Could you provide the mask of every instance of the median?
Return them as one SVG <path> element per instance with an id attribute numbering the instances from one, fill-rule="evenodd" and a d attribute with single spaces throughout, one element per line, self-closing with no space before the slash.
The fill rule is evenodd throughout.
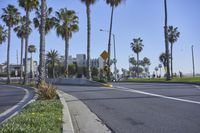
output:
<path id="1" fill-rule="evenodd" d="M 56 88 L 54 86 L 50 85 L 43 83 L 45 84 L 40 85 L 38 91 L 39 97 L 36 101 L 31 103 L 25 107 L 22 111 L 15 116 L 0 125 L 0 132 L 3 133 L 18 133 L 16 132 L 23 133 L 46 133 L 44 132 L 53 133 L 58 133 L 62 132 L 63 114 L 62 112 L 63 106 L 58 97 L 56 92 Z"/>

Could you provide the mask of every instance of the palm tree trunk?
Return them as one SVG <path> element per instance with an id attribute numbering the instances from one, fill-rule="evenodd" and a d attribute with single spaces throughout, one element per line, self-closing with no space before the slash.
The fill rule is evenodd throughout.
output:
<path id="1" fill-rule="evenodd" d="M 90 14 L 90 5 L 88 4 L 86 4 L 87 19 L 87 79 L 91 80 L 91 75 L 90 60 L 90 33 L 91 29 Z"/>
<path id="2" fill-rule="evenodd" d="M 53 61 L 52 70 L 53 78 L 55 78 L 55 63 Z"/>
<path id="3" fill-rule="evenodd" d="M 66 69 L 68 73 L 68 62 L 69 48 L 69 36 L 68 36 L 66 37 L 65 38 L 65 59 L 64 63 L 65 71 Z M 69 74 L 65 75 L 68 76 L 68 75 Z"/>
<path id="4" fill-rule="evenodd" d="M 171 42 L 171 78 L 173 78 L 173 44 Z"/>
<path id="5" fill-rule="evenodd" d="M 46 0 L 41 0 L 41 18 L 40 33 L 40 53 L 39 58 L 40 56 L 39 61 L 40 59 L 39 68 L 39 72 L 38 85 L 43 82 L 45 82 L 45 23 L 46 19 L 45 21 L 46 15 L 45 9 L 46 7 Z"/>
<path id="6" fill-rule="evenodd" d="M 29 21 L 29 12 L 30 11 L 26 10 L 26 31 L 25 44 L 25 65 L 24 78 L 24 83 L 22 84 L 27 84 L 28 80 L 27 66 L 27 62 L 28 50 L 28 37 L 29 37 L 28 33 L 28 29 L 29 23 L 28 25 Z"/>
<path id="7" fill-rule="evenodd" d="M 20 64 L 20 81 L 22 81 L 23 71 L 23 56 L 24 42 L 24 38 L 22 36 L 21 41 L 21 51 Z"/>
<path id="8" fill-rule="evenodd" d="M 139 53 L 137 53 L 137 78 L 139 78 Z"/>
<path id="9" fill-rule="evenodd" d="M 112 6 L 111 15 L 110 25 L 109 34 L 108 47 L 108 61 L 107 62 L 109 70 L 107 74 L 108 81 L 112 80 L 111 79 L 110 74 L 110 62 L 111 48 L 111 40 L 112 30 L 113 20 L 114 10 L 114 6 Z"/>
<path id="10" fill-rule="evenodd" d="M 32 70 L 32 54 L 31 52 L 31 56 L 30 65 L 30 77 L 31 79 L 33 75 Z"/>
<path id="11" fill-rule="evenodd" d="M 165 51 L 166 49 L 165 53 L 166 51 L 167 61 L 167 75 L 166 79 L 169 80 L 170 80 L 170 75 L 169 60 L 169 49 L 168 40 L 167 25 L 167 0 L 164 0 L 165 12 L 165 24 L 164 28 L 165 38 Z"/>
<path id="12" fill-rule="evenodd" d="M 8 27 L 8 40 L 7 53 L 7 84 L 10 84 L 10 37 L 11 31 L 11 27 Z"/>

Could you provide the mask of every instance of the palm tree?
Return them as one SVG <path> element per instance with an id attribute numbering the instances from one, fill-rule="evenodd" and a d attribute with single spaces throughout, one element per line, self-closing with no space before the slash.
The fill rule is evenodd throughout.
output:
<path id="1" fill-rule="evenodd" d="M 19 14 L 17 7 L 16 9 L 14 5 L 10 5 L 10 4 L 6 7 L 8 8 L 4 8 L 2 9 L 3 11 L 3 15 L 1 17 L 2 19 L 5 23 L 8 28 L 8 39 L 7 54 L 7 82 L 9 85 L 10 81 L 10 45 L 11 31 L 13 27 L 14 26 L 18 24 L 20 17 L 20 12 Z"/>
<path id="2" fill-rule="evenodd" d="M 54 27 L 55 23 L 55 18 L 51 15 L 53 11 L 53 8 L 49 7 L 51 8 L 45 8 L 46 19 L 45 24 L 45 34 L 46 36 L 53 27 Z M 40 31 L 41 19 L 41 8 L 37 8 L 36 11 L 35 15 L 37 16 L 33 19 L 34 25 L 34 27 L 38 29 L 38 31 Z"/>
<path id="3" fill-rule="evenodd" d="M 110 56 L 111 42 L 112 29 L 113 21 L 114 9 L 123 1 L 125 0 L 106 0 L 106 3 L 111 6 L 112 10 L 111 11 L 110 26 L 109 32 L 108 47 L 108 62 L 107 62 L 109 69 L 110 67 Z M 107 75 L 108 80 L 110 80 L 110 72 L 108 72 Z"/>
<path id="4" fill-rule="evenodd" d="M 16 31 L 17 37 L 21 39 L 21 50 L 20 65 L 20 80 L 22 80 L 23 74 L 23 53 L 24 45 L 24 41 L 26 34 L 26 17 L 24 16 L 20 18 L 20 22 L 18 26 L 14 28 L 15 33 Z M 32 30 L 29 26 L 28 33 L 30 34 Z"/>
<path id="5" fill-rule="evenodd" d="M 171 52 L 171 56 L 170 54 L 171 58 L 170 57 L 171 60 L 171 78 L 173 78 L 173 44 L 177 41 L 179 36 L 180 36 L 180 32 L 178 32 L 178 27 L 173 28 L 175 27 L 172 26 L 169 26 L 168 29 L 168 41 L 169 41 L 171 45 L 171 50 L 170 48 Z"/>
<path id="6" fill-rule="evenodd" d="M 28 51 L 31 55 L 30 66 L 30 77 L 33 77 L 34 76 L 33 71 L 32 65 L 33 67 L 32 61 L 33 63 L 32 57 L 32 53 L 35 53 L 36 52 L 36 48 L 35 45 L 29 45 L 28 50 Z"/>
<path id="7" fill-rule="evenodd" d="M 6 41 L 7 37 L 7 30 L 4 29 L 4 26 L 0 25 L 0 44 L 1 44 Z"/>
<path id="8" fill-rule="evenodd" d="M 133 42 L 131 42 L 131 47 L 133 52 L 137 54 L 137 77 L 139 77 L 139 53 L 143 50 L 143 46 L 144 46 L 142 43 L 143 40 L 141 38 L 140 38 L 133 39 Z"/>
<path id="9" fill-rule="evenodd" d="M 29 30 L 30 21 L 29 18 L 29 13 L 34 9 L 36 9 L 39 3 L 38 0 L 18 0 L 19 6 L 23 8 L 24 8 L 24 9 L 26 13 L 26 28 L 25 43 L 25 69 L 24 74 L 25 72 L 24 79 L 24 84 L 27 84 L 27 75 L 28 77 L 27 68 L 27 60 L 28 50 L 28 46 Z"/>
<path id="10" fill-rule="evenodd" d="M 158 67 L 160 70 L 160 78 L 161 76 L 161 72 L 162 64 L 159 64 Z"/>
<path id="11" fill-rule="evenodd" d="M 58 55 L 58 51 L 54 50 L 52 50 L 48 52 L 47 55 L 47 65 L 50 67 L 52 67 L 52 70 L 53 78 L 55 78 L 55 67 L 58 63 L 59 62 Z"/>
<path id="12" fill-rule="evenodd" d="M 78 17 L 76 15 L 75 11 L 71 10 L 67 10 L 67 8 L 63 8 L 62 10 L 61 8 L 59 12 L 56 12 L 56 17 L 55 24 L 57 35 L 63 37 L 61 38 L 65 40 L 65 57 L 64 66 L 66 71 L 68 71 L 68 62 L 69 46 L 69 40 L 72 36 L 72 33 L 77 31 L 79 30 L 78 23 Z"/>
<path id="13" fill-rule="evenodd" d="M 164 4 L 165 18 L 164 34 L 165 36 L 165 49 L 166 59 L 166 63 L 167 71 L 166 80 L 170 80 L 170 75 L 169 60 L 169 48 L 168 39 L 167 26 L 168 28 L 167 21 L 167 0 L 164 0 Z"/>
<path id="14" fill-rule="evenodd" d="M 90 81 L 91 79 L 91 74 L 90 59 L 90 54 L 91 50 L 90 52 L 90 46 L 91 48 L 90 44 L 91 34 L 90 36 L 91 28 L 90 15 L 91 11 L 90 9 L 90 5 L 94 4 L 96 1 L 97 0 L 81 0 L 81 2 L 85 3 L 86 7 L 87 19 L 87 77 Z"/>

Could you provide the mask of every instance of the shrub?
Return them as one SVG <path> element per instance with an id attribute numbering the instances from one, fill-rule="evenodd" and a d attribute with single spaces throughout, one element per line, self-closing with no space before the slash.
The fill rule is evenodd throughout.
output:
<path id="1" fill-rule="evenodd" d="M 56 94 L 56 90 L 57 88 L 51 84 L 47 84 L 46 82 L 41 82 L 43 83 L 39 84 L 38 88 L 38 92 L 39 96 L 38 98 L 44 100 L 53 99 L 57 99 L 58 97 L 57 92 Z"/>

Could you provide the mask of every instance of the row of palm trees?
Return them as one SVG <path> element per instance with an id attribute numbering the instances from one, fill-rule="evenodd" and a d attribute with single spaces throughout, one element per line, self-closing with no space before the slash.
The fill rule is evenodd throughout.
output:
<path id="1" fill-rule="evenodd" d="M 57 35 L 61 37 L 65 42 L 65 61 L 64 65 L 66 70 L 68 69 L 68 64 L 67 60 L 69 51 L 69 40 L 72 36 L 72 33 L 78 31 L 78 17 L 73 10 L 67 10 L 66 8 L 62 9 L 56 13 L 55 17 L 51 16 L 53 9 L 51 8 L 47 8 L 46 0 L 41 0 L 40 4 L 38 0 L 18 0 L 19 6 L 23 8 L 26 14 L 25 16 L 21 16 L 17 8 L 13 5 L 9 5 L 5 8 L 3 8 L 3 14 L 1 18 L 6 25 L 8 30 L 9 31 L 5 30 L 5 27 L 0 25 L 0 44 L 6 41 L 6 37 L 8 42 L 7 53 L 7 83 L 10 83 L 10 60 L 9 62 L 10 56 L 10 45 L 11 31 L 14 26 L 14 30 L 17 34 L 17 35 L 21 40 L 21 73 L 22 71 L 22 65 L 24 41 L 25 39 L 25 65 L 24 84 L 26 84 L 28 80 L 27 81 L 28 76 L 27 69 L 27 57 L 29 40 L 29 36 L 32 30 L 30 26 L 31 22 L 29 18 L 31 11 L 36 10 L 36 16 L 33 20 L 35 28 L 38 28 L 40 35 L 40 47 L 39 52 L 40 50 L 39 61 L 39 83 L 45 80 L 45 35 L 55 26 Z M 90 59 L 90 43 L 91 37 L 90 33 L 91 29 L 90 16 L 90 6 L 98 0 L 80 0 L 86 5 L 87 21 L 87 78 L 91 80 Z M 114 8 L 118 6 L 123 0 L 106 0 L 106 3 L 112 7 L 111 15 L 110 30 L 108 46 L 108 51 L 109 55 L 108 60 L 108 66 L 110 67 L 109 62 L 110 64 L 110 45 L 112 28 L 113 16 Z M 22 76 L 22 72 L 20 75 Z M 107 75 L 110 76 L 110 74 Z"/>

